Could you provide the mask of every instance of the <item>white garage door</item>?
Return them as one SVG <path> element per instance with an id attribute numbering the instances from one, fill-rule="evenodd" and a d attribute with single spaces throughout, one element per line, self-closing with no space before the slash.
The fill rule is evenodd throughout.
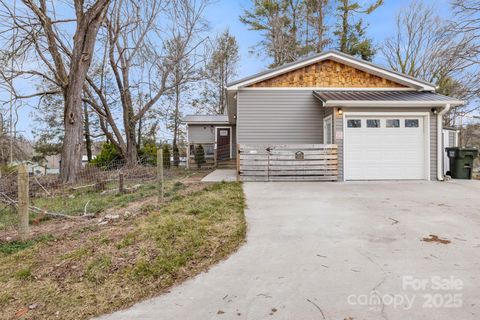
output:
<path id="1" fill-rule="evenodd" d="M 345 154 L 344 167 L 345 180 L 377 180 L 400 179 L 427 179 L 427 160 L 426 125 L 425 117 L 419 116 L 364 116 L 346 115 L 344 133 Z"/>

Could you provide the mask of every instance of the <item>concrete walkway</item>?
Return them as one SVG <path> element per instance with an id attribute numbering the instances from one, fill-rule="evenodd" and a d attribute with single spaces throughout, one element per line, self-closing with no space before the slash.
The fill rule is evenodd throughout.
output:
<path id="1" fill-rule="evenodd" d="M 216 169 L 216 170 L 212 172 L 206 176 L 200 181 L 205 182 L 219 182 L 224 181 L 229 182 L 238 180 L 237 179 L 237 174 L 235 169 Z"/>
<path id="2" fill-rule="evenodd" d="M 480 320 L 480 211 L 480 181 L 452 182 L 445 183 L 431 182 L 308 183 L 244 183 L 248 206 L 246 213 L 249 227 L 247 243 L 228 259 L 215 266 L 211 270 L 172 289 L 170 293 L 142 302 L 125 311 L 102 317 L 102 319 L 173 319 L 177 320 L 198 319 L 302 319 L 336 319 L 391 319 Z M 421 241 L 431 233 L 450 240 L 449 244 Z M 442 290 L 435 287 L 437 280 L 445 280 Z"/>

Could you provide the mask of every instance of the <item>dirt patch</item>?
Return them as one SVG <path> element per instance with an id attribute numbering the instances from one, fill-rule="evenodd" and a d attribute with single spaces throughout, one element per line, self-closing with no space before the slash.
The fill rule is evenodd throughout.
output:
<path id="1" fill-rule="evenodd" d="M 424 237 L 422 240 L 422 241 L 427 242 L 434 242 L 443 244 L 447 244 L 451 243 L 451 241 L 447 239 L 444 239 L 440 238 L 436 235 L 431 234 L 429 237 Z"/>
<path id="2" fill-rule="evenodd" d="M 161 293 L 178 283 L 208 269 L 212 265 L 235 251 L 244 240 L 246 229 L 243 211 L 245 205 L 241 186 L 237 183 L 221 183 L 210 185 L 192 182 L 187 185 L 179 181 L 167 190 L 169 195 L 159 209 L 156 196 L 142 199 L 120 208 L 106 210 L 101 216 L 85 221 L 83 226 L 70 225 L 71 221 L 46 221 L 44 225 L 35 226 L 56 235 L 42 239 L 34 239 L 26 247 L 19 247 L 9 253 L 0 253 L 0 319 L 13 319 L 19 316 L 23 319 L 88 319 L 94 316 L 127 307 L 138 301 Z M 102 225 L 98 222 L 108 215 L 117 217 Z M 60 231 L 54 229 L 66 223 L 67 227 Z"/>

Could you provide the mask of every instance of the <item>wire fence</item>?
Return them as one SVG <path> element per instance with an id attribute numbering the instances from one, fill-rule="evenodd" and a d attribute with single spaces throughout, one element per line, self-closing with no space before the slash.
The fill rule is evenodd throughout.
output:
<path id="1" fill-rule="evenodd" d="M 88 164 L 82 169 L 78 175 L 75 183 L 62 183 L 59 174 L 39 175 L 29 173 L 29 194 L 31 198 L 50 196 L 56 196 L 69 193 L 73 190 L 77 190 L 91 187 L 98 191 L 106 190 L 119 182 L 120 177 L 123 176 L 125 187 L 136 182 L 144 182 L 156 179 L 156 166 L 152 164 L 139 162 L 133 165 L 126 165 L 124 161 L 111 161 L 108 165 L 102 166 L 97 166 Z M 0 178 L 0 195 L 14 200 L 18 200 L 18 171 L 14 170 Z"/>
<path id="2" fill-rule="evenodd" d="M 70 216 L 89 215 L 93 217 L 96 213 L 116 205 L 128 205 L 129 202 L 158 194 L 159 171 L 163 179 L 168 180 L 179 174 L 180 169 L 167 167 L 160 171 L 154 160 L 150 159 L 141 159 L 133 165 L 120 160 L 112 161 L 102 166 L 90 164 L 85 165 L 78 175 L 75 183 L 63 183 L 59 174 L 43 175 L 28 174 L 28 191 L 30 218 L 30 223 L 34 222 L 39 217 L 44 218 L 45 214 L 69 217 Z M 12 170 L 11 172 L 3 173 L 0 179 L 0 230 L 13 229 L 18 226 L 18 211 L 21 203 L 18 192 L 20 179 L 18 170 Z"/>

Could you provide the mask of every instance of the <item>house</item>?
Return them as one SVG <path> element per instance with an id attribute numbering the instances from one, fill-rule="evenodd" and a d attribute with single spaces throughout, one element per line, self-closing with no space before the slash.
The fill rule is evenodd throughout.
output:
<path id="1" fill-rule="evenodd" d="M 443 155 L 442 116 L 452 107 L 464 103 L 456 99 L 435 93 L 436 85 L 382 67 L 337 51 L 329 51 L 312 56 L 232 82 L 227 87 L 227 116 L 190 116 L 185 119 L 188 127 L 188 139 L 191 151 L 196 144 L 208 145 L 207 154 L 214 163 L 237 158 L 236 164 L 240 179 L 244 181 L 307 180 L 442 180 L 444 176 Z"/>

